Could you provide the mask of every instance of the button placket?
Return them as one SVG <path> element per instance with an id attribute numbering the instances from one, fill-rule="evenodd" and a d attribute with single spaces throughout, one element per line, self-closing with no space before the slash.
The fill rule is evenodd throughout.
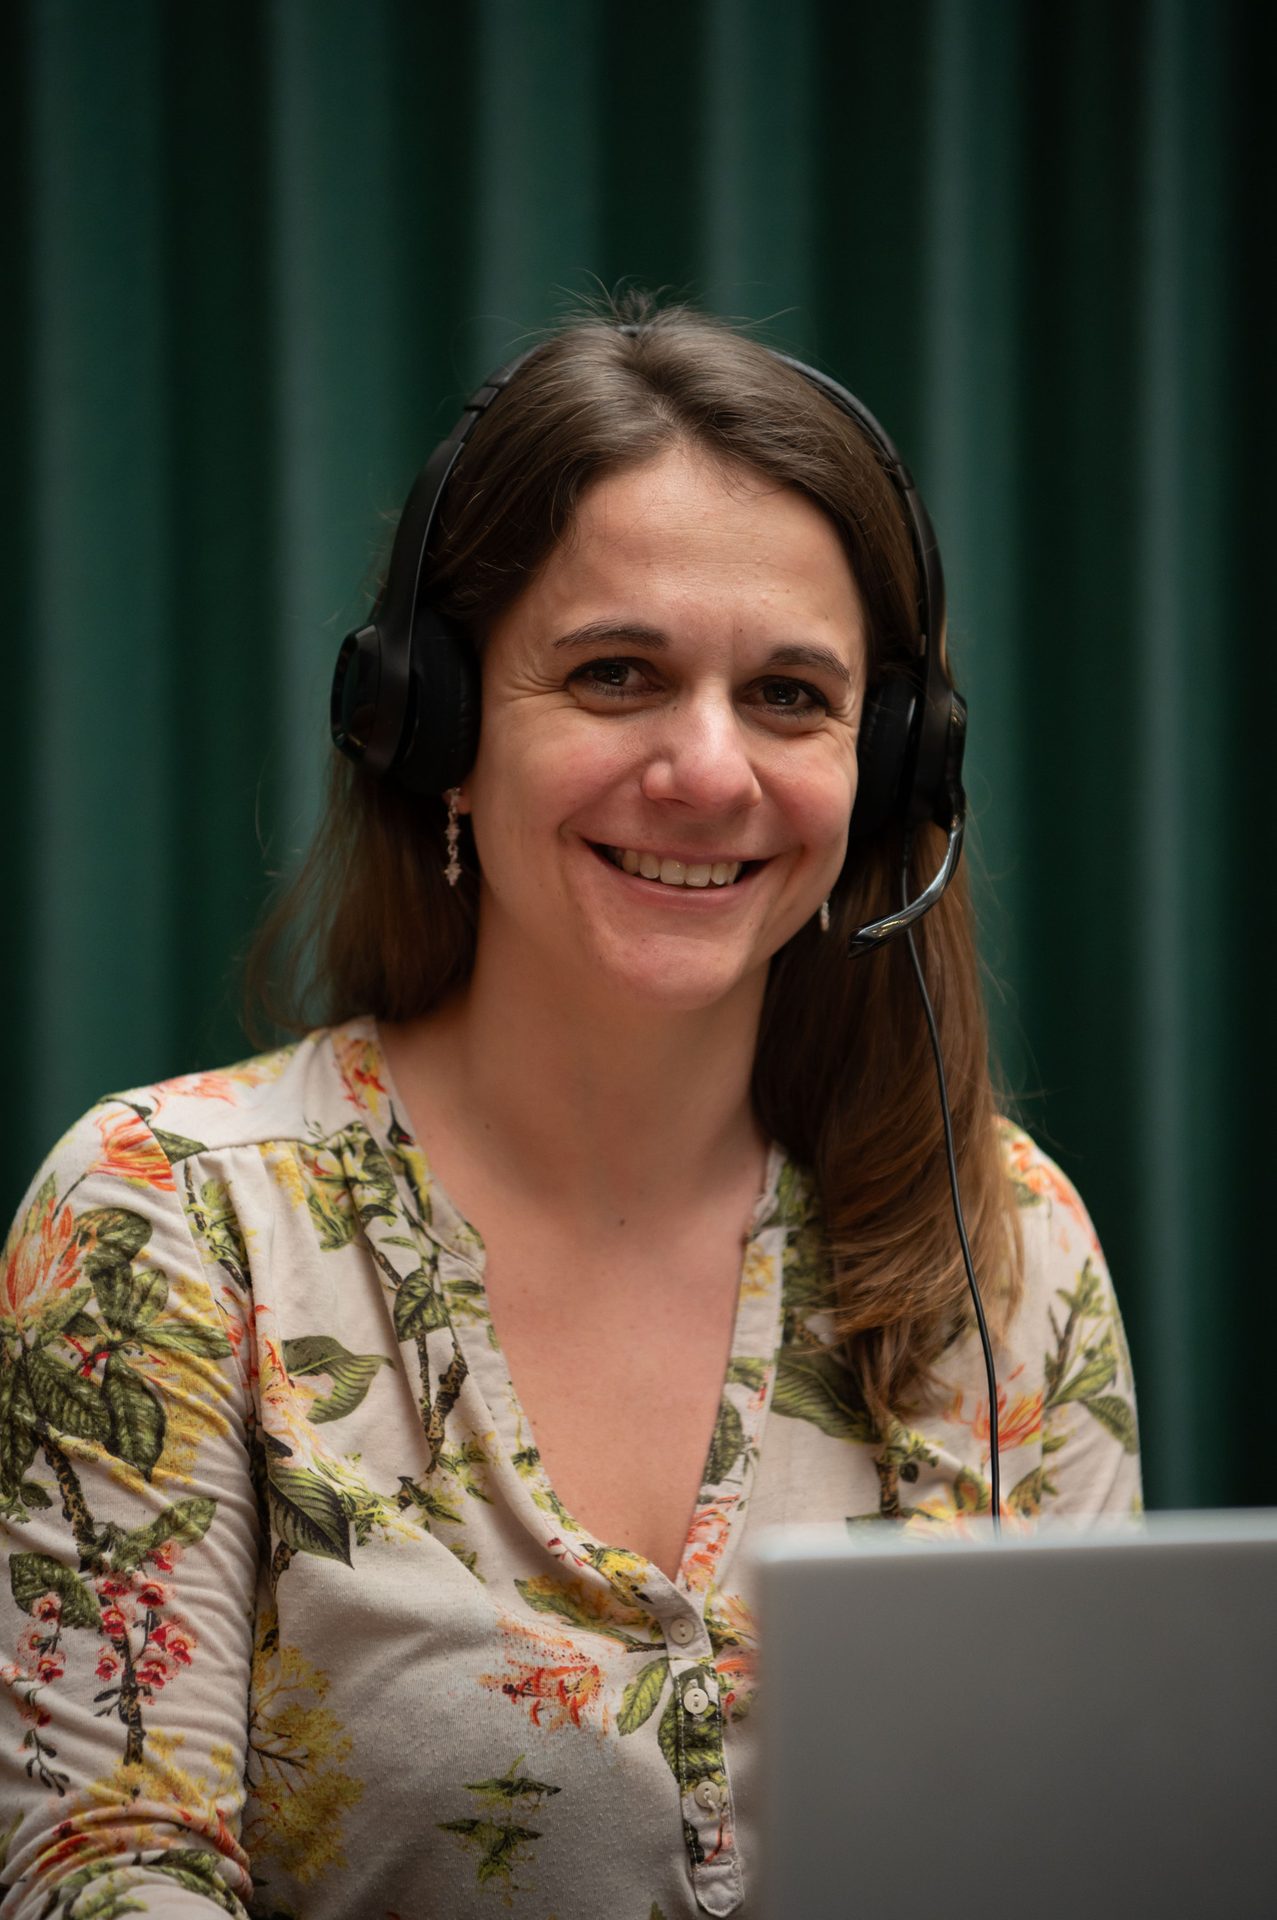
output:
<path id="1" fill-rule="evenodd" d="M 692 1885 L 699 1908 L 718 1917 L 732 1913 L 743 1900 L 743 1883 L 733 1827 L 717 1678 L 711 1663 L 697 1660 L 671 1664 L 676 1695 L 675 1721 L 679 1785 Z"/>

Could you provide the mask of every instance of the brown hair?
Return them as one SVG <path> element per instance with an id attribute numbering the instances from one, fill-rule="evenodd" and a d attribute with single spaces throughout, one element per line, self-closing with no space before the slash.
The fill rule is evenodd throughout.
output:
<path id="1" fill-rule="evenodd" d="M 689 442 L 806 494 L 828 515 L 842 537 L 866 612 L 870 685 L 906 669 L 917 652 L 917 574 L 903 507 L 867 440 L 835 404 L 758 342 L 698 313 L 632 296 L 604 316 L 578 318 L 541 343 L 474 431 L 447 491 L 430 569 L 433 599 L 477 646 L 568 530 L 584 489 L 603 476 Z M 828 938 L 807 924 L 771 961 L 754 1068 L 754 1099 L 761 1126 L 814 1175 L 835 1278 L 833 1320 L 867 1408 L 879 1420 L 926 1397 L 935 1358 L 969 1319 L 965 1281 L 951 1209 L 933 1064 L 907 949 L 900 939 L 849 963 L 846 934 L 898 903 L 904 828 L 896 822 L 858 844 L 835 892 Z M 442 878 L 443 801 L 419 799 L 333 754 L 327 807 L 308 861 L 265 921 L 248 963 L 248 1003 L 291 1032 L 363 1013 L 394 1021 L 422 1014 L 467 980 L 474 959 L 478 884 L 472 864 L 454 893 Z M 997 1131 L 969 902 L 961 873 L 915 934 L 943 1045 L 969 1240 L 995 1326 L 1006 1324 L 1020 1293 L 1020 1241 Z M 929 824 L 917 830 L 910 864 L 914 892 L 937 870 L 944 836 Z"/>

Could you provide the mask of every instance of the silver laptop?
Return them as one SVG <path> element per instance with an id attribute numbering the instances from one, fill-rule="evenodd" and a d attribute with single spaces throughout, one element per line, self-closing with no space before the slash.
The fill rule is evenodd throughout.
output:
<path id="1" fill-rule="evenodd" d="M 1141 1527 L 1041 1534 L 1031 1539 L 906 1541 L 889 1529 L 778 1528 L 759 1537 L 761 1799 L 765 1920 L 1104 1920 L 1277 1917 L 1277 1512 L 1151 1516 Z"/>

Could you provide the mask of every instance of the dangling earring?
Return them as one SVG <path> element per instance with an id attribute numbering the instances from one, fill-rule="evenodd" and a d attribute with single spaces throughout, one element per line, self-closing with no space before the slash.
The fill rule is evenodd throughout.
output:
<path id="1" fill-rule="evenodd" d="M 455 888 L 461 876 L 462 871 L 458 858 L 459 820 L 459 808 L 460 790 L 456 786 L 447 790 L 444 796 L 448 804 L 448 814 L 445 832 L 448 854 L 448 859 L 444 871 L 448 886 Z"/>
<path id="2" fill-rule="evenodd" d="M 820 930 L 822 934 L 828 933 L 830 928 L 830 903 L 827 897 L 822 903 L 819 910 L 819 920 Z"/>

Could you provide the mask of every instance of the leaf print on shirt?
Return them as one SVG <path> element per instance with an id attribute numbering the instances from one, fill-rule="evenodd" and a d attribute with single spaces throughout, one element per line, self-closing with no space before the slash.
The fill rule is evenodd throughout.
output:
<path id="1" fill-rule="evenodd" d="M 27 1476 L 39 1455 L 53 1478 L 78 1571 L 51 1554 L 15 1553 L 9 1563 L 14 1602 L 37 1621 L 25 1643 L 31 1666 L 20 1681 L 21 1710 L 32 1718 L 25 1741 L 32 1772 L 61 1792 L 54 1750 L 40 1732 L 39 1689 L 61 1679 L 66 1665 L 62 1631 L 98 1631 L 105 1640 L 98 1667 L 101 1711 L 123 1722 L 125 1764 L 140 1764 L 145 1742 L 144 1708 L 193 1658 L 195 1643 L 160 1575 L 172 1568 L 171 1544 L 201 1538 L 216 1511 L 212 1500 L 186 1500 L 161 1512 L 133 1533 L 91 1511 L 74 1460 L 86 1445 L 114 1458 L 120 1482 L 152 1481 L 168 1448 L 167 1413 L 146 1369 L 153 1365 L 180 1375 L 168 1398 L 206 1409 L 226 1387 L 207 1365 L 232 1351 L 224 1334 L 188 1313 L 170 1311 L 169 1278 L 146 1261 L 151 1223 L 125 1207 L 95 1207 L 73 1217 L 46 1181 L 6 1252 L 0 1407 L 0 1485 L 10 1509 L 53 1506 L 49 1489 Z"/>
<path id="2" fill-rule="evenodd" d="M 331 1335 L 315 1334 L 284 1340 L 283 1345 L 284 1364 L 291 1378 L 306 1376 L 325 1376 L 332 1382 L 330 1391 L 312 1402 L 308 1418 L 316 1424 L 343 1418 L 361 1404 L 378 1370 L 391 1364 L 386 1355 L 352 1353 Z"/>
<path id="3" fill-rule="evenodd" d="M 757 1683 L 757 1625 L 749 1608 L 738 1595 L 716 1591 L 707 1599 L 704 1618 L 715 1658 L 721 1709 L 726 1720 L 732 1722 L 744 1719 L 752 1703 Z"/>
<path id="4" fill-rule="evenodd" d="M 185 1209 L 195 1238 L 206 1261 L 220 1268 L 241 1292 L 248 1292 L 251 1284 L 247 1247 L 230 1192 L 225 1182 L 215 1178 L 204 1180 L 197 1190 L 189 1161 L 184 1169 Z"/>
<path id="5" fill-rule="evenodd" d="M 265 1468 L 265 1492 L 276 1543 L 269 1574 L 274 1587 L 298 1552 L 352 1566 L 352 1549 L 365 1544 L 375 1531 L 385 1536 L 416 1537 L 416 1529 L 404 1517 L 402 1500 L 386 1496 L 367 1484 L 357 1469 L 358 1456 L 348 1457 L 327 1446 L 316 1427 L 346 1417 L 360 1402 L 385 1359 L 381 1356 L 353 1354 L 326 1335 L 308 1335 L 281 1344 L 258 1331 L 258 1388 L 263 1424 L 261 1442 Z M 290 1350 L 299 1363 L 295 1374 L 285 1361 Z M 328 1392 L 318 1383 L 325 1378 L 334 1382 Z"/>
<path id="6" fill-rule="evenodd" d="M 1079 1405 L 1121 1443 L 1124 1453 L 1138 1454 L 1137 1420 L 1132 1399 L 1111 1391 L 1121 1375 L 1129 1383 L 1130 1367 L 1125 1345 L 1116 1328 L 1112 1299 L 1088 1256 L 1073 1291 L 1060 1289 L 1057 1296 L 1069 1310 L 1062 1325 L 1053 1306 L 1049 1318 L 1057 1345 L 1045 1355 L 1046 1394 L 1044 1452 L 1051 1453 L 1066 1443 L 1061 1410 Z M 1048 1477 L 1043 1490 L 1054 1492 Z"/>
<path id="7" fill-rule="evenodd" d="M 929 1523 L 938 1522 L 957 1534 L 977 1532 L 969 1523 L 990 1516 L 992 1503 L 990 1484 L 978 1472 L 964 1467 L 954 1477 L 950 1485 L 912 1506 L 900 1508 L 900 1516 L 908 1522 L 907 1530 L 914 1533 L 924 1530 Z M 1002 1513 L 1004 1524 L 1007 1517 L 1007 1502 L 1003 1501 Z"/>
<path id="8" fill-rule="evenodd" d="M 772 1411 L 783 1416 L 808 1420 L 830 1437 L 865 1444 L 874 1438 L 873 1427 L 853 1374 L 835 1352 L 812 1335 L 803 1333 L 780 1349 Z"/>
<path id="9" fill-rule="evenodd" d="M 926 1437 L 893 1418 L 888 1421 L 885 1436 L 874 1460 L 880 1486 L 879 1517 L 887 1519 L 906 1517 L 915 1510 L 901 1504 L 900 1481 L 915 1483 L 922 1465 L 934 1465 L 939 1457 L 936 1450 Z"/>
<path id="10" fill-rule="evenodd" d="M 550 1796 L 559 1794 L 561 1788 L 520 1773 L 524 1758 L 520 1753 L 503 1776 L 464 1784 L 466 1791 L 492 1810 L 487 1814 L 436 1822 L 440 1830 L 457 1835 L 463 1845 L 478 1855 L 477 1884 L 493 1886 L 506 1906 L 513 1906 L 513 1894 L 530 1890 L 515 1879 L 516 1870 L 529 1864 L 535 1852 L 535 1843 L 543 1837 L 541 1830 L 523 1824 L 529 1812 L 537 1812 Z"/>
<path id="11" fill-rule="evenodd" d="M 663 1643 L 652 1636 L 650 1616 L 641 1608 L 624 1607 L 618 1611 L 615 1592 L 597 1584 L 578 1580 L 562 1582 L 549 1575 L 541 1575 L 514 1581 L 515 1587 L 527 1604 L 537 1611 L 552 1614 L 578 1629 L 601 1634 L 619 1642 L 631 1651 L 646 1652 Z M 649 1628 L 646 1638 L 628 1630 L 632 1626 Z"/>

